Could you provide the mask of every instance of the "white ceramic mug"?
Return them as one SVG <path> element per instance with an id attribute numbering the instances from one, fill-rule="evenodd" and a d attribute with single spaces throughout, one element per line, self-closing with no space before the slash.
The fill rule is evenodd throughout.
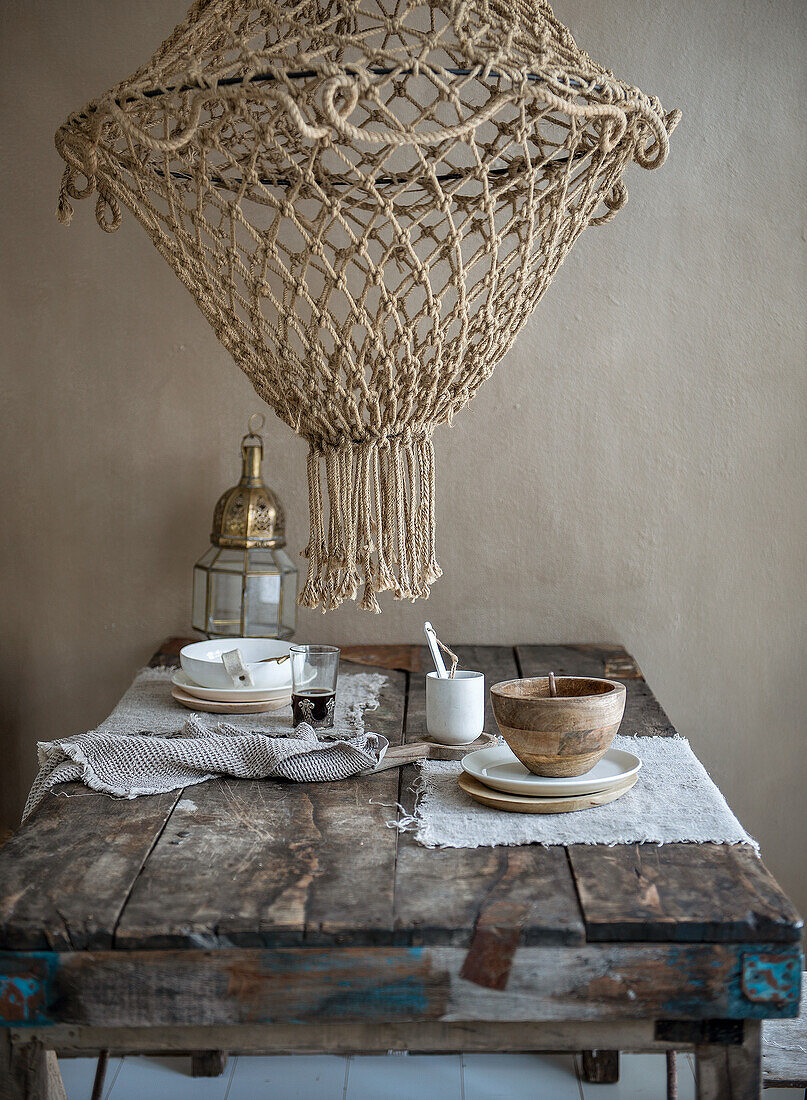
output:
<path id="1" fill-rule="evenodd" d="M 427 731 L 431 739 L 444 745 L 464 745 L 476 740 L 484 731 L 485 705 L 485 693 L 484 674 L 480 672 L 458 670 L 453 678 L 439 678 L 436 672 L 429 672 L 426 677 L 426 721 Z"/>

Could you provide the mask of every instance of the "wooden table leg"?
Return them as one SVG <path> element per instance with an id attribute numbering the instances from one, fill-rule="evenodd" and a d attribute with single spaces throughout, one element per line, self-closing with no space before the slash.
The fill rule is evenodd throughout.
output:
<path id="1" fill-rule="evenodd" d="M 599 1083 L 608 1084 L 617 1083 L 619 1079 L 619 1050 L 592 1050 L 582 1052 L 582 1072 L 585 1081 L 589 1083 Z"/>
<path id="2" fill-rule="evenodd" d="M 0 1032 L 0 1100 L 68 1100 L 58 1065 L 57 1057 L 54 1051 L 45 1051 L 38 1041 L 18 1045 L 12 1044 L 9 1031 L 3 1028 Z"/>
<path id="3" fill-rule="evenodd" d="M 758 1100 L 762 1093 L 761 1050 L 761 1024 L 757 1021 L 745 1020 L 742 1044 L 704 1044 L 696 1047 L 697 1083 L 697 1100 Z"/>
<path id="4" fill-rule="evenodd" d="M 223 1074 L 228 1060 L 228 1053 L 221 1051 L 214 1050 L 210 1051 L 198 1051 L 191 1054 L 191 1077 L 217 1077 Z"/>
<path id="5" fill-rule="evenodd" d="M 666 1051 L 666 1070 L 667 1092 L 667 1100 L 678 1100 L 678 1078 L 676 1056 L 676 1051 Z"/>

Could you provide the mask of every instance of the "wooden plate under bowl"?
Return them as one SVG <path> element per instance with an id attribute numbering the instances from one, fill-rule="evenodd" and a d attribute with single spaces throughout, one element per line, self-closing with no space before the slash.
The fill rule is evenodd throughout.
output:
<path id="1" fill-rule="evenodd" d="M 540 813 L 547 814 L 572 812 L 606 804 L 615 800 L 628 791 L 637 781 L 638 775 L 633 776 L 623 783 L 608 790 L 585 795 L 563 796 L 529 796 L 502 792 L 487 787 L 463 771 L 458 778 L 459 786 L 476 801 L 482 804 L 499 810 L 522 813 Z"/>
<path id="2" fill-rule="evenodd" d="M 175 685 L 172 689 L 172 696 L 179 703 L 189 709 L 199 712 L 221 714 L 255 714 L 279 710 L 289 706 L 291 702 L 291 695 L 278 699 L 265 701 L 241 702 L 235 703 L 204 700 L 190 695 Z"/>

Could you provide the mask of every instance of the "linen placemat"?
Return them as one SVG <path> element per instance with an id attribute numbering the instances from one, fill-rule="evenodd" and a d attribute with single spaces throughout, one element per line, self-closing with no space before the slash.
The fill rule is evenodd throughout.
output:
<path id="1" fill-rule="evenodd" d="M 376 707 L 386 676 L 361 672 L 340 677 L 333 729 L 316 731 L 306 722 L 293 729 L 291 706 L 274 712 L 225 718 L 184 709 L 171 696 L 172 669 L 143 669 L 108 718 L 93 731 L 37 745 L 40 770 L 29 795 L 23 815 L 23 821 L 50 788 L 64 782 L 79 781 L 96 790 L 118 797 L 130 798 L 166 792 L 202 782 L 218 774 L 244 778 L 283 778 L 298 781 L 333 781 L 373 770 L 388 745 L 386 738 L 364 731 L 364 712 Z"/>
<path id="2" fill-rule="evenodd" d="M 563 814 L 521 814 L 493 809 L 476 803 L 456 782 L 461 769 L 460 763 L 426 760 L 420 765 L 419 792 L 413 822 L 408 826 L 419 843 L 430 848 L 469 848 L 536 843 L 546 845 L 596 844 L 607 845 L 647 842 L 662 844 L 676 842 L 746 844 L 758 849 L 759 845 L 742 827 L 685 738 L 678 737 L 616 737 L 614 747 L 634 752 L 642 761 L 637 783 L 619 799 L 605 805 Z"/>

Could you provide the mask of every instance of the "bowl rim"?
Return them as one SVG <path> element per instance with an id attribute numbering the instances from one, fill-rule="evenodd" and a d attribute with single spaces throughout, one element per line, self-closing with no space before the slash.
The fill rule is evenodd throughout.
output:
<path id="1" fill-rule="evenodd" d="M 184 658 L 193 661 L 218 667 L 220 663 L 220 657 L 214 658 L 203 655 L 203 647 L 219 646 L 223 650 L 225 646 L 231 648 L 242 648 L 244 643 L 280 644 L 289 650 L 293 644 L 283 639 L 256 638 L 245 638 L 218 638 L 202 639 L 189 643 L 180 649 L 180 661 Z M 245 657 L 245 664 L 249 665 L 259 663 L 259 661 Z M 198 652 L 192 652 L 198 648 Z"/>
<path id="2" fill-rule="evenodd" d="M 609 678 L 568 674 L 554 676 L 559 693 L 555 696 L 547 695 L 534 696 L 513 694 L 505 690 L 512 685 L 534 682 L 547 682 L 549 676 L 518 677 L 496 683 L 490 687 L 491 696 L 509 700 L 517 700 L 525 703 L 536 702 L 562 705 L 563 704 L 579 703 L 584 700 L 611 699 L 616 691 L 626 693 L 625 685 Z M 561 682 L 571 679 L 609 685 L 608 690 L 600 691 L 587 695 L 560 695 Z"/>

